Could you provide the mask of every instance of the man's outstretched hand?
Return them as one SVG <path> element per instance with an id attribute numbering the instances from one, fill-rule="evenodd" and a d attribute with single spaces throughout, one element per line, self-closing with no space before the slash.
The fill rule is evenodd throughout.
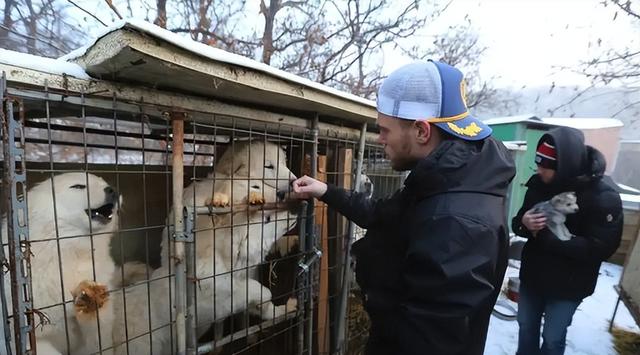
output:
<path id="1" fill-rule="evenodd" d="M 307 199 L 312 197 L 316 198 L 320 198 L 326 193 L 327 189 L 327 185 L 323 182 L 317 180 L 305 175 L 292 182 L 292 187 L 294 193 L 292 197 L 300 199 Z"/>

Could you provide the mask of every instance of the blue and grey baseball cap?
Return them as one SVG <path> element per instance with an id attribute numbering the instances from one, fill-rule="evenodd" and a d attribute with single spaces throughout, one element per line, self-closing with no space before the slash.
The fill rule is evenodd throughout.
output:
<path id="1" fill-rule="evenodd" d="M 383 82 L 378 91 L 377 100 L 377 111 L 383 114 L 406 120 L 424 120 L 436 125 L 448 133 L 465 140 L 481 140 L 491 135 L 492 129 L 481 121 L 470 115 L 466 103 L 465 83 L 461 71 L 445 63 L 430 60 L 408 64 L 392 72 Z"/>

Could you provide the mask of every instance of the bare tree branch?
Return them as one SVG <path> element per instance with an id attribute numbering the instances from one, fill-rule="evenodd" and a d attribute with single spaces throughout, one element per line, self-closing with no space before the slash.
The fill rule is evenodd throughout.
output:
<path id="1" fill-rule="evenodd" d="M 86 10 L 71 0 L 66 0 L 74 6 L 87 14 L 96 20 L 103 25 L 103 26 L 108 27 L 106 24 L 93 14 L 90 12 Z"/>
<path id="2" fill-rule="evenodd" d="M 104 0 L 111 9 L 118 17 L 120 20 L 124 17 L 122 17 L 117 9 L 113 3 L 112 0 Z"/>

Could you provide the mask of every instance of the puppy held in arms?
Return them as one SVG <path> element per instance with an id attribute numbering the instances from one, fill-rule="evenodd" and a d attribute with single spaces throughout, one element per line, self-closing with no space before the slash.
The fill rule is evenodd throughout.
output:
<path id="1" fill-rule="evenodd" d="M 565 192 L 554 196 L 549 200 L 534 205 L 533 210 L 536 213 L 543 213 L 547 220 L 547 228 L 559 239 L 563 241 L 569 241 L 573 236 L 565 225 L 566 215 L 575 213 L 579 211 L 579 209 L 575 192 Z"/>

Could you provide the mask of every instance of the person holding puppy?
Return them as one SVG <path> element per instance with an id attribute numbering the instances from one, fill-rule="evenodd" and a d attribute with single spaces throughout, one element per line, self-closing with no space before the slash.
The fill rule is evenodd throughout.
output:
<path id="1" fill-rule="evenodd" d="M 455 355 L 483 355 L 490 315 L 501 286 L 507 263 L 508 231 L 506 224 L 505 197 L 509 185 L 515 174 L 514 164 L 507 149 L 499 142 L 490 137 L 492 129 L 470 115 L 466 106 L 463 75 L 458 69 L 441 62 L 426 61 L 408 64 L 391 73 L 382 83 L 377 96 L 379 138 L 393 169 L 399 171 L 410 171 L 403 188 L 388 198 L 375 200 L 305 176 L 295 181 L 292 186 L 299 198 L 317 197 L 366 230 L 366 236 L 353 244 L 353 251 L 356 261 L 356 279 L 364 294 L 364 305 L 372 322 L 365 354 L 370 355 Z"/>
<path id="2" fill-rule="evenodd" d="M 528 188 L 523 205 L 512 221 L 512 228 L 515 233 L 528 239 L 523 249 L 521 260 L 518 316 L 519 334 L 517 355 L 530 355 L 535 354 L 556 355 L 563 354 L 565 349 L 567 329 L 577 308 L 582 300 L 593 293 L 601 263 L 612 255 L 620 245 L 623 223 L 621 198 L 604 176 L 606 165 L 604 157 L 596 148 L 585 146 L 583 132 L 572 128 L 560 127 L 545 133 L 538 142 L 536 154 L 537 173 L 532 176 L 527 183 Z M 532 208 L 535 204 L 567 191 L 575 192 L 579 212 L 567 215 L 565 225 L 574 237 L 563 242 L 547 228 L 547 221 L 544 214 L 536 213 Z M 544 316 L 543 342 L 540 346 L 540 328 Z"/>

